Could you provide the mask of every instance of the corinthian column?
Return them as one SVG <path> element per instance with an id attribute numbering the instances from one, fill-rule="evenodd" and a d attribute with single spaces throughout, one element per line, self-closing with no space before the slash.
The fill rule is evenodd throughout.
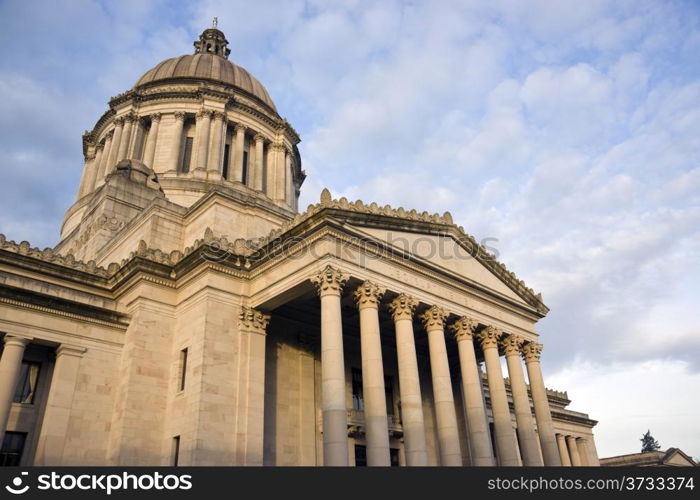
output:
<path id="1" fill-rule="evenodd" d="M 155 113 L 151 115 L 151 126 L 147 138 L 143 158 L 143 162 L 153 170 L 153 165 L 155 156 L 155 152 L 158 136 L 159 125 L 161 118 L 161 113 Z"/>
<path id="2" fill-rule="evenodd" d="M 242 182 L 243 162 L 244 143 L 246 127 L 239 123 L 234 126 L 235 134 L 234 154 L 233 171 L 233 176 L 231 180 Z"/>
<path id="3" fill-rule="evenodd" d="M 252 186 L 255 190 L 262 191 L 263 189 L 264 147 L 264 136 L 260 134 L 256 134 L 254 138 L 256 151 L 255 163 L 255 167 L 251 173 L 252 175 Z"/>
<path id="4" fill-rule="evenodd" d="M 93 172 L 96 167 L 96 147 L 92 152 L 88 152 L 85 157 L 84 169 L 81 178 L 77 195 L 77 199 L 82 198 L 89 190 L 88 183 Z M 92 149 L 92 146 L 89 147 Z"/>
<path id="5" fill-rule="evenodd" d="M 560 455 L 561 463 L 562 461 L 562 466 L 571 466 L 571 462 L 566 443 L 564 435 L 560 434 L 556 434 L 556 439 Z"/>
<path id="6" fill-rule="evenodd" d="M 196 136 L 195 140 L 196 162 L 195 164 L 197 169 L 206 170 L 207 164 L 212 112 L 209 110 L 202 110 L 196 114 Z"/>
<path id="7" fill-rule="evenodd" d="M 527 342 L 523 348 L 523 355 L 526 364 L 537 424 L 539 438 L 545 465 L 550 466 L 561 466 L 561 461 L 559 456 L 551 414 L 541 371 L 540 364 L 540 358 L 542 349 L 542 345 L 535 342 Z"/>
<path id="8" fill-rule="evenodd" d="M 172 143 L 170 155 L 169 168 L 172 171 L 179 171 L 179 166 L 183 135 L 184 123 L 186 115 L 184 112 L 179 111 L 174 113 L 174 122 L 172 126 Z"/>
<path id="9" fill-rule="evenodd" d="M 127 158 L 129 151 L 128 151 L 131 139 L 131 135 L 133 124 L 137 118 L 134 113 L 128 113 L 124 118 L 124 125 L 120 140 L 119 141 L 119 146 L 117 154 L 116 162 L 120 161 Z"/>
<path id="10" fill-rule="evenodd" d="M 244 351 L 241 355 L 241 369 L 239 373 L 239 398 L 236 443 L 237 463 L 241 465 L 261 466 L 263 462 L 265 375 L 265 346 L 266 330 L 270 317 L 257 310 L 242 306 L 239 316 L 239 325 L 241 338 L 241 345 Z"/>
<path id="11" fill-rule="evenodd" d="M 476 360 L 475 351 L 473 343 L 473 335 L 478 323 L 470 318 L 462 317 L 449 327 L 454 333 L 458 348 L 462 381 L 463 397 L 465 404 L 472 465 L 479 466 L 492 466 L 496 465 L 491 443 L 483 398 L 481 378 Z"/>
<path id="12" fill-rule="evenodd" d="M 498 342 L 503 333 L 500 329 L 488 325 L 478 333 L 477 337 L 481 344 L 486 364 L 489 391 L 494 422 L 494 429 L 498 461 L 501 466 L 520 466 L 517 452 L 515 435 L 513 429 L 498 352 Z"/>
<path id="13" fill-rule="evenodd" d="M 93 162 L 88 172 L 84 187 L 83 194 L 84 195 L 91 193 L 94 189 L 96 180 L 100 170 L 100 166 L 102 162 L 102 159 L 104 147 L 104 143 L 97 143 L 95 150 L 95 157 Z"/>
<path id="14" fill-rule="evenodd" d="M 105 176 L 110 174 L 113 170 L 118 160 L 118 152 L 120 148 L 125 120 L 123 116 L 115 119 L 115 127 L 107 163 L 104 172 Z"/>
<path id="15" fill-rule="evenodd" d="M 581 459 L 579 453 L 577 444 L 575 436 L 566 436 L 566 440 L 571 460 L 572 466 L 577 467 L 582 465 Z"/>
<path id="16" fill-rule="evenodd" d="M 441 460 L 441 466 L 462 466 L 462 461 L 453 392 L 445 340 L 444 323 L 449 314 L 442 308 L 437 306 L 432 306 L 420 316 L 428 335 L 431 371 Z"/>
<path id="17" fill-rule="evenodd" d="M 419 374 L 413 327 L 413 314 L 418 302 L 413 298 L 404 294 L 400 294 L 389 305 L 395 325 L 401 407 L 402 423 L 404 434 L 406 462 L 408 466 L 428 466 L 426 437 Z"/>
<path id="18" fill-rule="evenodd" d="M 365 431 L 367 446 L 367 462 L 369 466 L 391 466 L 390 459 L 386 397 L 380 333 L 379 326 L 378 305 L 386 290 L 369 281 L 366 281 L 355 290 L 353 295 L 359 310 L 360 318 L 361 351 L 362 363 Z"/>
<path id="19" fill-rule="evenodd" d="M 324 465 L 337 466 L 348 466 L 347 420 L 345 374 L 341 309 L 341 292 L 348 278 L 339 270 L 329 265 L 311 280 L 316 285 L 321 301 L 321 355 L 322 387 L 323 438 L 324 448 Z"/>
<path id="20" fill-rule="evenodd" d="M 103 151 L 96 174 L 96 177 L 94 181 L 94 185 L 93 189 L 95 189 L 103 184 L 104 184 L 104 179 L 106 175 L 106 170 L 109 163 L 109 156 L 111 155 L 111 151 L 113 142 L 112 139 L 114 134 L 114 130 L 110 130 L 105 136 L 105 141 Z"/>
<path id="21" fill-rule="evenodd" d="M 211 122 L 211 146 L 209 149 L 209 155 L 207 165 L 207 171 L 214 173 L 221 174 L 222 152 L 222 142 L 224 131 L 224 122 L 225 114 L 217 111 L 213 112 L 213 119 Z"/>
<path id="22" fill-rule="evenodd" d="M 539 449 L 538 441 L 535 429 L 520 356 L 524 339 L 514 335 L 510 335 L 501 340 L 501 345 L 505 353 L 511 385 L 511 389 L 515 412 L 520 449 L 523 459 L 523 466 L 542 466 L 543 464 Z"/>
<path id="23" fill-rule="evenodd" d="M 25 348 L 31 339 L 14 336 L 8 334 L 3 338 L 4 347 L 0 361 L 0 442 L 2 442 L 5 432 L 20 373 L 21 366 Z"/>

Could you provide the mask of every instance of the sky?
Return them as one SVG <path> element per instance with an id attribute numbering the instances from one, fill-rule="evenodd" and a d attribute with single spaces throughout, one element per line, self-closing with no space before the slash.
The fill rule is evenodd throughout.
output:
<path id="1" fill-rule="evenodd" d="M 0 231 L 16 241 L 27 240 L 39 248 L 56 245 L 63 214 L 74 200 L 82 169 L 81 135 L 105 112 L 109 98 L 130 89 L 142 73 L 165 58 L 193 52 L 192 43 L 215 15 L 230 42 L 231 58 L 265 84 L 280 112 L 300 132 L 303 167 L 308 176 L 302 190 L 301 207 L 316 202 L 324 186 L 335 196 L 440 213 L 447 211 L 478 240 L 487 238 L 507 267 L 543 296 L 551 311 L 537 326 L 545 349 L 542 360 L 547 387 L 568 391 L 572 408 L 600 421 L 594 430 L 600 457 L 638 452 L 642 435 L 648 428 L 664 449 L 675 446 L 700 459 L 700 57 L 700 1 L 593 0 L 375 1 L 354 0 L 217 1 L 115 0 L 0 1 L 0 170 L 4 181 L 0 201 Z"/>

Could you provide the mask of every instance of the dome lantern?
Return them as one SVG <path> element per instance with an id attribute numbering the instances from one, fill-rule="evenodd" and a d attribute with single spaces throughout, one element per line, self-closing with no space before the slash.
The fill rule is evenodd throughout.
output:
<path id="1" fill-rule="evenodd" d="M 198 41 L 194 41 L 195 54 L 210 54 L 219 56 L 227 59 L 231 51 L 228 47 L 228 43 L 223 32 L 218 29 L 218 18 L 214 16 L 211 28 L 205 29 L 200 36 Z"/>

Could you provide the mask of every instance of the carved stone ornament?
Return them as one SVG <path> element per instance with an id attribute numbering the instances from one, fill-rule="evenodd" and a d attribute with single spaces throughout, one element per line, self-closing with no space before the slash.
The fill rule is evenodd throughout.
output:
<path id="1" fill-rule="evenodd" d="M 202 118 L 211 118 L 212 114 L 212 110 L 203 109 L 196 113 L 196 117 L 198 120 Z"/>
<path id="2" fill-rule="evenodd" d="M 394 321 L 405 320 L 412 320 L 413 315 L 418 302 L 416 299 L 403 293 L 399 295 L 389 303 L 388 307 L 392 315 Z"/>
<path id="3" fill-rule="evenodd" d="M 150 115 L 150 118 L 152 122 L 159 122 L 161 119 L 162 115 L 159 111 L 158 113 L 154 113 Z"/>
<path id="4" fill-rule="evenodd" d="M 526 363 L 533 362 L 540 362 L 541 353 L 543 349 L 543 345 L 535 342 L 528 342 L 523 346 L 522 353 L 523 358 Z"/>
<path id="5" fill-rule="evenodd" d="M 174 116 L 177 121 L 178 120 L 184 121 L 186 117 L 186 113 L 182 111 L 178 111 L 174 113 Z"/>
<path id="6" fill-rule="evenodd" d="M 512 334 L 505 337 L 500 340 L 500 344 L 506 356 L 519 356 L 521 353 L 522 346 L 525 340 L 521 337 Z"/>
<path id="7" fill-rule="evenodd" d="M 269 324 L 270 316 L 262 313 L 261 312 L 251 308 L 243 306 L 239 313 L 239 320 L 241 328 L 259 334 L 265 334 L 266 327 Z"/>
<path id="8" fill-rule="evenodd" d="M 319 295 L 335 294 L 340 295 L 344 286 L 348 279 L 348 276 L 344 274 L 340 270 L 328 265 L 317 275 L 310 280 L 316 285 Z"/>
<path id="9" fill-rule="evenodd" d="M 370 281 L 365 281 L 354 291 L 353 296 L 359 309 L 362 309 L 366 307 L 370 307 L 377 308 L 386 290 L 385 289 Z"/>
<path id="10" fill-rule="evenodd" d="M 439 306 L 433 306 L 420 315 L 420 319 L 422 320 L 424 327 L 427 331 L 438 330 L 444 329 L 444 323 L 448 316 L 447 310 Z"/>
<path id="11" fill-rule="evenodd" d="M 496 327 L 492 326 L 487 326 L 479 332 L 476 335 L 481 345 L 482 349 L 493 348 L 498 348 L 498 342 L 500 338 L 503 334 L 502 330 Z"/>
<path id="12" fill-rule="evenodd" d="M 466 316 L 463 316 L 454 323 L 448 327 L 453 332 L 455 340 L 459 342 L 460 341 L 465 340 L 472 341 L 474 332 L 478 326 L 478 322 L 475 320 Z"/>
<path id="13" fill-rule="evenodd" d="M 236 123 L 234 127 L 235 132 L 237 133 L 240 131 L 245 132 L 247 129 L 248 128 L 244 125 L 240 123 Z"/>

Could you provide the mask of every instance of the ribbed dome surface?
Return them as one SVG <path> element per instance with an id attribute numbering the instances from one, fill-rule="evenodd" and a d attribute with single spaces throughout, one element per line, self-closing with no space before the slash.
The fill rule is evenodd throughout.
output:
<path id="1" fill-rule="evenodd" d="M 276 108 L 265 87 L 245 69 L 220 56 L 203 53 L 185 55 L 165 60 L 146 72 L 136 83 L 135 87 L 160 80 L 176 78 L 195 78 L 215 80 L 235 86 L 257 97 L 276 111 Z"/>

